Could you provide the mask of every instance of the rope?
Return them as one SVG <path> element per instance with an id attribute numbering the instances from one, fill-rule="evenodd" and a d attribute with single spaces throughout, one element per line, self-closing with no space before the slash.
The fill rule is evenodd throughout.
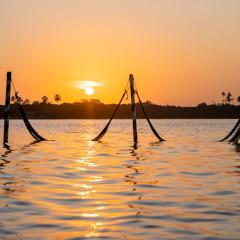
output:
<path id="1" fill-rule="evenodd" d="M 47 139 L 45 139 L 37 133 L 33 127 L 32 127 L 30 123 L 22 106 L 23 105 L 18 104 L 19 110 L 22 118 L 25 124 L 25 125 L 29 132 L 32 136 L 32 137 L 38 141 L 43 141 Z"/>
<path id="2" fill-rule="evenodd" d="M 44 138 L 36 132 L 36 131 L 32 126 L 29 121 L 25 112 L 21 104 L 20 103 L 20 96 L 19 98 L 18 93 L 15 88 L 13 81 L 12 82 L 13 88 L 15 93 L 15 97 L 17 102 L 20 113 L 21 116 L 27 129 L 34 139 L 38 141 L 43 141 L 47 139 Z"/>
<path id="3" fill-rule="evenodd" d="M 160 136 L 152 124 L 149 118 L 147 113 L 144 108 L 143 104 L 138 93 L 137 87 L 135 81 L 134 83 L 136 91 L 136 94 L 137 96 L 142 110 L 149 125 L 154 135 L 158 138 L 160 142 L 165 141 L 167 141 L 162 138 Z"/>
<path id="4" fill-rule="evenodd" d="M 237 143 L 240 138 L 240 125 L 239 127 L 235 134 L 230 140 L 230 142 L 234 142 Z"/>
<path id="5" fill-rule="evenodd" d="M 114 110 L 110 119 L 106 125 L 103 129 L 99 134 L 98 136 L 91 140 L 94 141 L 98 141 L 102 139 L 108 130 L 109 127 L 112 121 L 115 116 L 115 115 L 119 108 L 124 98 L 128 91 L 128 82 L 126 86 L 126 87 L 122 96 L 118 104 Z"/>
<path id="6" fill-rule="evenodd" d="M 221 140 L 219 141 L 221 142 L 227 140 L 236 130 L 240 125 L 240 119 L 239 119 L 233 128 L 227 136 Z"/>
<path id="7" fill-rule="evenodd" d="M 17 93 L 13 80 L 11 82 L 16 96 L 16 94 Z"/>
<path id="8" fill-rule="evenodd" d="M 158 138 L 160 142 L 165 141 L 164 139 L 160 137 L 160 136 L 152 124 L 149 118 L 147 113 L 144 108 L 143 104 L 141 100 L 137 90 L 136 89 L 136 94 L 137 96 L 142 110 L 149 125 L 154 135 Z"/>

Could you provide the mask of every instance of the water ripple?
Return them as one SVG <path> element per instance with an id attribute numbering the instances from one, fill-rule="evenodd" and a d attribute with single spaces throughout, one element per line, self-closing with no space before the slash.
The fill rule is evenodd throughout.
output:
<path id="1" fill-rule="evenodd" d="M 127 120 L 115 120 L 110 130 L 101 143 L 90 141 L 105 124 L 106 120 L 32 120 L 43 135 L 56 140 L 39 143 L 31 143 L 31 138 L 24 129 L 21 121 L 13 120 L 12 125 L 14 136 L 10 135 L 11 145 L 8 149 L 1 149 L 0 168 L 0 239 L 67 239 L 71 240 L 88 239 L 188 239 L 204 239 L 208 240 L 239 239 L 240 234 L 239 175 L 240 162 L 239 147 L 229 144 L 217 143 L 227 129 L 235 122 L 231 120 L 153 120 L 154 124 L 161 132 L 168 141 L 163 143 L 157 143 L 145 122 L 140 119 L 139 124 L 139 149 L 133 149 L 131 139 L 131 122 Z"/>

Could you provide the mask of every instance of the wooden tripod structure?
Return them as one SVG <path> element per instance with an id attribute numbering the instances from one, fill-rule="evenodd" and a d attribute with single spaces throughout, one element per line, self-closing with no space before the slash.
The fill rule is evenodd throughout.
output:
<path id="1" fill-rule="evenodd" d="M 136 89 L 136 85 L 135 83 L 133 74 L 130 74 L 129 77 L 129 81 L 126 88 L 125 89 L 121 99 L 113 112 L 113 113 L 110 119 L 106 125 L 103 129 L 99 134 L 98 136 L 93 139 L 93 141 L 100 141 L 106 133 L 109 127 L 111 122 L 115 116 L 117 111 L 119 108 L 124 98 L 128 91 L 128 85 L 130 85 L 131 103 L 131 113 L 132 119 L 133 135 L 133 139 L 134 147 L 137 147 L 138 141 L 137 122 L 137 116 L 135 99 L 135 95 L 137 96 L 140 105 L 144 115 L 154 135 L 158 138 L 159 142 L 165 141 L 164 139 L 160 137 L 160 136 L 152 124 L 148 116 L 146 110 L 145 112 L 144 106 L 140 98 L 139 94 Z"/>
<path id="2" fill-rule="evenodd" d="M 25 112 L 22 105 L 21 106 L 20 98 L 17 93 L 14 86 L 12 79 L 12 73 L 7 71 L 6 95 L 5 103 L 4 120 L 4 128 L 3 143 L 5 147 L 8 143 L 9 129 L 9 115 L 11 103 L 10 105 L 11 87 L 12 84 L 14 89 L 15 94 L 16 102 L 18 106 L 20 113 L 21 116 L 27 129 L 32 136 L 36 141 L 40 141 L 47 140 L 40 135 L 37 132 L 32 126 L 29 121 Z"/>

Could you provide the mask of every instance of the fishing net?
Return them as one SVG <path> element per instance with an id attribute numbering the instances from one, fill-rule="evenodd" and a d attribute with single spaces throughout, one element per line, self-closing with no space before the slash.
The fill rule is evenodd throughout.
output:
<path id="1" fill-rule="evenodd" d="M 125 89 L 124 93 L 121 98 L 118 104 L 114 110 L 112 115 L 110 119 L 106 125 L 103 129 L 99 134 L 99 135 L 92 140 L 93 141 L 97 141 L 101 140 L 106 133 L 110 125 L 116 114 L 116 113 L 118 110 L 124 98 L 127 93 L 127 89 Z"/>
<path id="2" fill-rule="evenodd" d="M 137 91 L 136 90 L 136 94 L 138 98 L 141 108 L 146 119 L 154 135 L 158 138 L 160 142 L 165 141 L 164 139 L 160 137 L 160 136 L 152 124 L 149 118 L 147 113 L 144 108 L 143 104 Z"/>
<path id="3" fill-rule="evenodd" d="M 219 141 L 221 142 L 226 140 L 230 138 L 230 140 L 228 141 L 233 142 L 238 142 L 238 141 L 240 138 L 240 119 L 239 119 L 233 128 L 227 136 L 221 140 Z"/>
<path id="4" fill-rule="evenodd" d="M 32 126 L 29 121 L 22 105 L 21 104 L 20 99 L 21 99 L 18 95 L 18 94 L 15 89 L 14 85 L 13 85 L 15 93 L 16 102 L 18 106 L 20 113 L 21 116 L 27 129 L 32 136 L 36 141 L 43 141 L 47 139 L 44 138 L 39 134 L 38 133 Z"/>

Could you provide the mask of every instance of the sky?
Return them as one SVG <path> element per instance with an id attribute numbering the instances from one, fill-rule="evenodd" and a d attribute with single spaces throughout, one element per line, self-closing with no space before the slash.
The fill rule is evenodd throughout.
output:
<path id="1" fill-rule="evenodd" d="M 201 102 L 221 102 L 221 91 L 231 91 L 236 98 L 240 93 L 240 0 L 234 0 L 0 0 L 0 103 L 4 103 L 6 71 L 12 71 L 14 84 L 22 97 L 34 100 L 40 100 L 43 95 L 47 95 L 51 100 L 56 93 L 61 94 L 63 102 L 76 102 L 84 98 L 89 98 L 84 90 L 76 87 L 77 82 L 92 81 L 99 84 L 91 98 L 96 98 L 105 103 L 117 103 L 123 92 L 130 73 L 134 74 L 135 79 L 138 89 L 143 101 L 149 100 L 155 103 L 165 105 L 171 105 L 194 106 Z"/>

